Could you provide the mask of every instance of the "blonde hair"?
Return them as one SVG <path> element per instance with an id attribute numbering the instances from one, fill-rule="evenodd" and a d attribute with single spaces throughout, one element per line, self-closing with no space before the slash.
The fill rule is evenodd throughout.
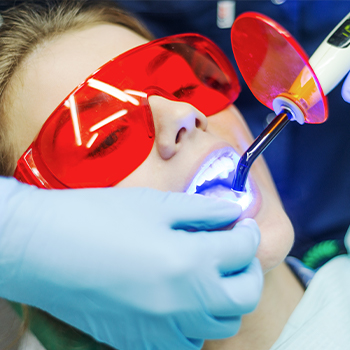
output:
<path id="1" fill-rule="evenodd" d="M 6 114 L 6 89 L 12 76 L 22 61 L 42 43 L 68 31 L 82 29 L 100 23 L 107 23 L 123 25 L 150 40 L 154 39 L 146 28 L 137 20 L 121 9 L 113 1 L 103 0 L 53 0 L 48 1 L 28 1 L 2 12 L 3 23 L 0 27 L 0 175 L 9 176 L 13 174 L 16 163 L 13 145 L 10 139 L 6 121 L 11 116 Z"/>

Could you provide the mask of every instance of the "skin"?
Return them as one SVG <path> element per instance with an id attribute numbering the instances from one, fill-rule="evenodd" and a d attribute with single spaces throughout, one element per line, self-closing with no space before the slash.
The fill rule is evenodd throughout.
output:
<path id="1" fill-rule="evenodd" d="M 8 89 L 5 108 L 8 116 L 12 116 L 8 122 L 12 138 L 15 142 L 17 160 L 30 144 L 46 119 L 63 99 L 83 80 L 104 63 L 123 52 L 146 42 L 142 37 L 123 27 L 107 24 L 101 24 L 93 27 L 64 34 L 40 46 L 22 62 L 11 81 Z M 123 187 L 145 186 L 165 191 L 185 192 L 204 159 L 225 147 L 231 147 L 239 156 L 252 143 L 252 136 L 240 112 L 233 106 L 207 118 L 193 106 L 186 103 L 172 101 L 159 96 L 149 96 L 155 126 L 156 138 L 151 153 L 141 166 L 116 186 Z M 277 338 L 288 318 L 303 294 L 303 289 L 283 262 L 293 243 L 294 233 L 290 222 L 285 213 L 269 172 L 261 156 L 252 167 L 250 175 L 256 199 L 245 215 L 256 219 L 261 231 L 261 241 L 257 254 L 265 273 L 265 284 L 263 296 L 257 310 L 243 318 L 241 330 L 235 337 L 223 340 L 206 342 L 204 349 L 268 349 Z"/>

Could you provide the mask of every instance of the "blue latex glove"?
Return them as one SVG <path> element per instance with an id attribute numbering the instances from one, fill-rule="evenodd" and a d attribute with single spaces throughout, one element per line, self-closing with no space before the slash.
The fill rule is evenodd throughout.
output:
<path id="1" fill-rule="evenodd" d="M 349 73 L 344 82 L 342 88 L 341 93 L 343 98 L 346 102 L 350 103 L 350 73 Z"/>
<path id="2" fill-rule="evenodd" d="M 259 262 L 254 256 L 259 242 L 259 229 L 252 219 L 244 220 L 229 231 L 204 232 L 229 224 L 241 214 L 239 206 L 229 202 L 178 193 L 168 193 L 142 188 L 119 189 L 115 188 L 54 191 L 40 190 L 36 188 L 0 178 L 0 296 L 15 301 L 38 307 L 91 335 L 98 340 L 120 349 L 140 350 L 145 349 L 200 349 L 205 338 L 219 338 L 232 336 L 238 331 L 241 315 L 252 311 L 257 304 L 262 288 L 262 274 Z M 231 276 L 223 276 L 237 271 Z"/>

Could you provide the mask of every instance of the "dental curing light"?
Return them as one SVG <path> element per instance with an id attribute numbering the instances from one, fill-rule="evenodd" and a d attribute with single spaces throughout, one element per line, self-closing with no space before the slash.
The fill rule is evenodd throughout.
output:
<path id="1" fill-rule="evenodd" d="M 249 12 L 238 16 L 233 25 L 231 33 L 232 47 L 238 67 L 249 88 L 257 99 L 266 106 L 276 112 L 276 116 L 240 158 L 232 185 L 232 189 L 237 193 L 243 193 L 250 168 L 254 161 L 267 147 L 291 120 L 296 120 L 299 124 L 308 123 L 322 123 L 328 118 L 328 108 L 326 96 L 334 88 L 350 69 L 350 13 L 338 24 L 322 43 L 309 60 L 305 52 L 291 35 L 281 26 L 271 19 L 261 14 L 253 12 Z"/>

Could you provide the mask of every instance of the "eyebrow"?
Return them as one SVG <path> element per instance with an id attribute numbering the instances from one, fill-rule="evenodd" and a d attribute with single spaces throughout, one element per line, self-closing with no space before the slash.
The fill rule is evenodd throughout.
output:
<path id="1" fill-rule="evenodd" d="M 53 143 L 54 145 L 59 132 L 67 122 L 71 120 L 77 145 L 81 145 L 80 131 L 78 118 L 80 113 L 92 108 L 96 105 L 106 102 L 106 96 L 111 96 L 123 102 L 129 102 L 134 105 L 138 106 L 140 102 L 132 96 L 146 97 L 147 95 L 143 91 L 131 90 L 129 89 L 122 91 L 111 85 L 95 79 L 90 79 L 87 84 L 95 90 L 101 92 L 87 101 L 77 104 L 75 98 L 75 94 L 70 95 L 64 102 L 63 104 L 67 109 L 61 113 L 60 122 L 56 127 L 53 137 Z M 93 126 L 91 132 L 92 132 L 112 121 L 126 114 L 127 110 L 123 109 L 105 119 Z"/>
<path id="2" fill-rule="evenodd" d="M 127 94 L 123 91 L 112 85 L 96 79 L 92 78 L 90 79 L 89 79 L 87 83 L 90 87 L 94 89 L 105 93 L 123 102 L 129 102 L 133 104 L 138 106 L 140 102 L 133 97 Z"/>
<path id="3" fill-rule="evenodd" d="M 122 109 L 97 123 L 91 127 L 90 127 L 89 131 L 92 132 L 93 132 L 99 129 L 117 119 L 127 114 L 128 112 L 128 110 L 124 109 Z"/>
<path id="4" fill-rule="evenodd" d="M 145 69 L 147 74 L 150 75 L 154 73 L 157 70 L 171 57 L 171 53 L 169 51 L 165 50 L 161 53 L 152 59 L 148 64 Z"/>
<path id="5" fill-rule="evenodd" d="M 69 99 L 65 100 L 63 104 L 66 108 L 65 110 L 61 112 L 61 116 L 59 117 L 60 121 L 60 123 L 56 125 L 56 128 L 53 137 L 53 145 L 55 145 L 57 137 L 60 131 L 67 123 L 72 121 L 70 108 L 68 108 L 65 104 L 65 102 Z M 85 102 L 79 104 L 79 111 L 80 113 L 92 108 L 96 105 L 98 105 L 102 102 L 106 100 L 105 99 L 106 94 L 101 93 L 96 95 L 92 98 Z"/>

